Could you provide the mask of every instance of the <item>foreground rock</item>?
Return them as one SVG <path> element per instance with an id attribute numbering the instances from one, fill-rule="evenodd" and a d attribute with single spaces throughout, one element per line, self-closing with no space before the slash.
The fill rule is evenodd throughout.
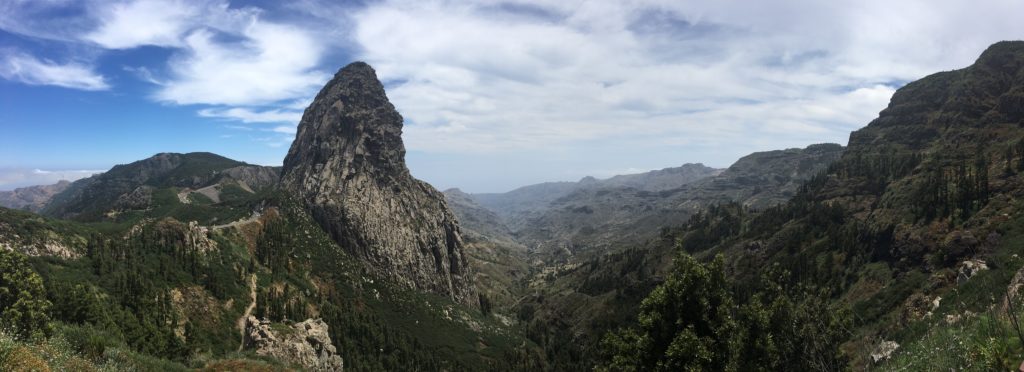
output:
<path id="1" fill-rule="evenodd" d="M 475 304 L 477 300 L 466 259 L 459 227 L 442 194 L 426 183 L 412 177 L 404 161 L 405 150 L 401 137 L 403 119 L 386 97 L 383 87 L 372 68 L 364 63 L 356 62 L 342 69 L 321 91 L 302 117 L 295 140 L 284 162 L 281 186 L 300 198 L 320 225 L 345 249 L 369 263 L 376 272 L 408 287 L 438 293 L 463 304 Z"/>
<path id="2" fill-rule="evenodd" d="M 310 371 L 341 371 L 343 367 L 343 360 L 337 353 L 329 336 L 327 324 L 319 319 L 311 319 L 285 327 L 278 327 L 276 331 L 271 327 L 271 323 L 267 321 L 259 321 L 255 316 L 249 316 L 246 321 L 245 332 L 245 349 L 254 350 L 259 355 L 272 357 L 282 361 L 299 365 Z"/>

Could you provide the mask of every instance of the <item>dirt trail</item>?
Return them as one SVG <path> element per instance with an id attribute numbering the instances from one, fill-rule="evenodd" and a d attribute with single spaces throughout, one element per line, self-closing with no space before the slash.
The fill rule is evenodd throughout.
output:
<path id="1" fill-rule="evenodd" d="M 246 321 L 256 306 L 257 297 L 256 290 L 256 275 L 251 273 L 250 282 L 250 294 L 251 302 L 246 309 L 242 316 L 236 322 L 240 333 L 241 339 L 238 351 L 241 352 L 245 344 L 245 329 Z"/>
<path id="2" fill-rule="evenodd" d="M 261 214 L 255 211 L 250 217 L 240 219 L 226 224 L 210 226 L 210 230 L 219 230 L 228 228 L 233 227 L 239 227 L 243 225 L 259 221 Z"/>

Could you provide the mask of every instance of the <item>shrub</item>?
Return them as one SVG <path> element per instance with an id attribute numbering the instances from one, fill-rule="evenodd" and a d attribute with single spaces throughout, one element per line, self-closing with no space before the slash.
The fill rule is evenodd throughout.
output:
<path id="1" fill-rule="evenodd" d="M 0 327 L 11 330 L 18 336 L 24 338 L 34 338 L 44 336 L 49 333 L 48 323 L 50 303 L 46 298 L 46 292 L 41 278 L 29 265 L 25 256 L 19 253 L 0 249 Z"/>

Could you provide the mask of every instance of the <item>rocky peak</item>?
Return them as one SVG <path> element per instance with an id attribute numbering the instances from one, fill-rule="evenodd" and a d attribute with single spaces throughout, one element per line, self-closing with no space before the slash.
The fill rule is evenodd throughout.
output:
<path id="1" fill-rule="evenodd" d="M 407 175 L 408 170 L 404 162 L 405 148 L 401 138 L 403 119 L 388 100 L 383 87 L 372 68 L 364 62 L 354 62 L 340 70 L 320 92 L 305 113 L 302 122 L 306 123 L 306 118 L 316 118 L 321 120 L 322 125 L 299 125 L 297 137 L 316 139 L 308 145 L 324 149 L 331 147 L 332 152 L 318 151 L 306 151 L 293 145 L 284 162 L 284 169 L 294 169 L 300 164 L 324 164 L 333 159 L 344 159 L 349 167 L 341 169 L 343 178 L 356 171 L 380 170 L 382 174 Z"/>
<path id="2" fill-rule="evenodd" d="M 300 121 L 296 137 L 284 162 L 281 186 L 303 201 L 319 224 L 346 250 L 367 262 L 377 273 L 409 287 L 438 293 L 465 304 L 477 304 L 463 247 L 460 229 L 442 194 L 429 185 L 412 177 L 404 162 L 405 151 L 401 136 L 403 119 L 388 99 L 372 68 L 365 63 L 357 62 L 341 69 L 319 93 Z"/>

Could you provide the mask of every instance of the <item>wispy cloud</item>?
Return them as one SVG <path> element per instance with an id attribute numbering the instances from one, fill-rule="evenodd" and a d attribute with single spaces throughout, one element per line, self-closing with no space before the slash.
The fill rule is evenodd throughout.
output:
<path id="1" fill-rule="evenodd" d="M 184 39 L 184 53 L 173 57 L 169 63 L 172 75 L 166 85 L 161 87 L 155 95 L 157 99 L 178 104 L 208 104 L 241 105 L 264 104 L 310 96 L 330 76 L 317 70 L 323 48 L 310 35 L 296 27 L 276 24 L 256 20 L 238 34 L 242 41 L 225 42 L 217 40 L 214 33 L 203 30 L 194 31 Z"/>
<path id="2" fill-rule="evenodd" d="M 302 27 L 309 22 L 282 23 L 265 19 L 263 9 L 250 6 L 236 6 L 225 0 L 130 0 L 117 2 L 89 1 L 84 3 L 50 2 L 20 2 L 1 4 L 0 27 L 8 31 L 36 37 L 49 38 L 79 45 L 79 49 L 89 47 L 105 50 L 131 49 L 148 46 L 166 48 L 172 52 L 159 70 L 165 72 L 158 76 L 147 66 L 133 66 L 124 68 L 142 80 L 155 84 L 154 100 L 180 105 L 225 105 L 246 110 L 246 106 L 271 104 L 288 109 L 297 102 L 307 102 L 329 76 L 319 68 L 327 45 L 316 38 L 317 30 Z M 39 33 L 35 29 L 59 29 L 59 32 Z M 205 112 L 232 114 L 239 111 L 222 110 Z M 105 87 L 101 84 L 79 84 L 90 88 Z M 65 12 L 74 16 L 53 16 Z"/>
<path id="3" fill-rule="evenodd" d="M 535 150 L 598 141 L 623 141 L 654 138 L 655 143 L 719 143 L 737 156 L 751 149 L 751 138 L 757 138 L 760 146 L 782 148 L 802 143 L 826 141 L 844 142 L 850 130 L 863 126 L 884 107 L 895 88 L 890 82 L 913 80 L 935 71 L 965 66 L 989 43 L 1013 35 L 1014 28 L 1024 34 L 1024 26 L 1003 24 L 993 28 L 981 19 L 1006 19 L 992 11 L 958 6 L 932 7 L 926 2 L 902 2 L 890 13 L 890 3 L 870 1 L 860 8 L 789 1 L 766 4 L 654 1 L 624 2 L 561 2 L 524 1 L 511 4 L 491 1 L 451 2 L 384 1 L 373 3 L 351 17 L 362 57 L 372 64 L 383 78 L 403 82 L 389 89 L 389 95 L 410 122 L 406 130 L 409 149 L 443 153 Z M 960 22 L 964 13 L 981 16 L 965 21 L 988 35 L 946 30 L 949 24 Z M 937 41 L 935 33 L 964 43 Z M 1001 12 L 1007 11 L 1022 6 L 1005 3 Z M 903 17 L 919 11 L 924 17 Z"/>
<path id="4" fill-rule="evenodd" d="M 198 114 L 203 117 L 218 118 L 243 122 L 244 123 L 298 123 L 302 115 L 302 111 L 295 111 L 276 109 L 261 110 L 262 111 L 239 107 L 232 108 L 208 108 L 199 110 Z"/>
<path id="5" fill-rule="evenodd" d="M 62 64 L 46 60 L 41 60 L 26 53 L 7 51 L 0 58 L 0 76 L 7 80 L 16 81 L 31 85 L 49 85 L 75 89 L 96 91 L 109 89 L 110 87 L 103 76 L 93 71 L 92 66 L 71 62 Z"/>
<path id="6" fill-rule="evenodd" d="M 133 74 L 138 78 L 148 83 L 161 86 L 166 84 L 166 83 L 158 79 L 152 71 L 146 67 L 142 66 L 135 67 L 131 66 L 123 66 L 124 70 Z"/>
<path id="7" fill-rule="evenodd" d="M 281 148 L 287 146 L 291 144 L 294 138 L 293 136 L 287 135 L 274 134 L 274 135 L 263 137 L 249 137 L 254 141 L 262 143 L 269 147 L 274 148 Z"/>
<path id="8" fill-rule="evenodd" d="M 98 28 L 84 35 L 84 39 L 98 44 L 109 49 L 126 49 L 146 45 L 177 47 L 181 45 L 181 36 L 194 25 L 193 20 L 202 15 L 200 7 L 181 0 L 163 1 L 142 0 L 133 2 L 113 3 L 106 7 L 97 7 L 96 12 L 100 24 Z"/>
<path id="9" fill-rule="evenodd" d="M 294 134 L 297 132 L 297 128 L 294 126 L 277 126 L 272 129 L 273 132 L 288 134 Z"/>

